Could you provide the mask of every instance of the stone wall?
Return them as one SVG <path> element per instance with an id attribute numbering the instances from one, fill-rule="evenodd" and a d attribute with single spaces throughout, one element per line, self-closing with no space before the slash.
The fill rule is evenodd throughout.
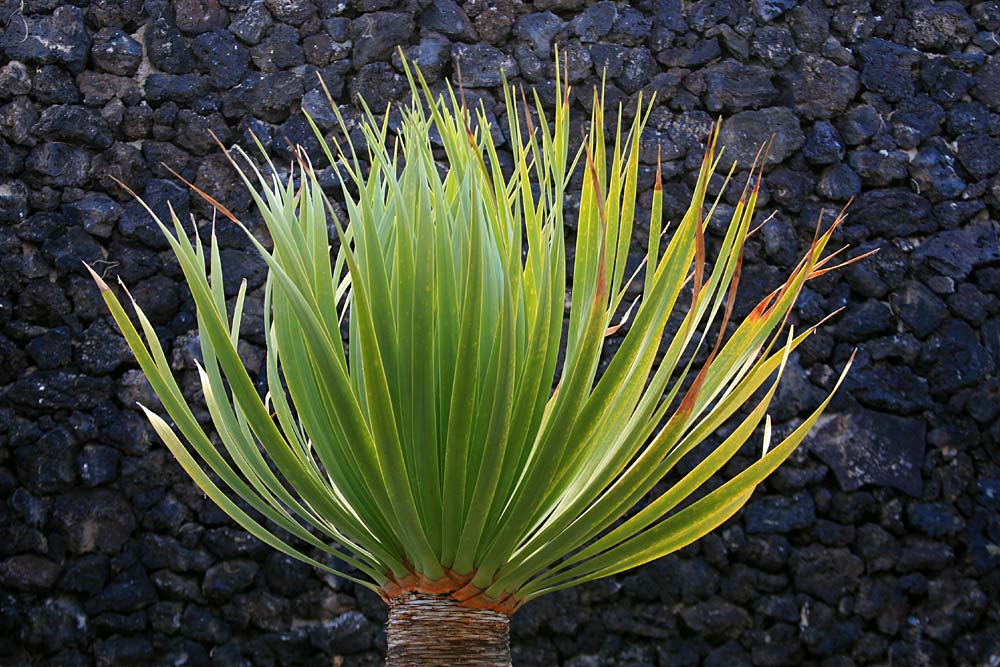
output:
<path id="1" fill-rule="evenodd" d="M 84 259 L 109 276 L 121 275 L 157 326 L 184 386 L 195 396 L 193 309 L 172 256 L 142 210 L 111 180 L 120 177 L 161 211 L 167 203 L 206 222 L 210 212 L 165 171 L 168 165 L 254 222 L 248 199 L 209 136 L 249 146 L 251 131 L 280 156 L 289 141 L 312 145 L 301 107 L 332 128 L 316 72 L 345 106 L 359 92 L 377 109 L 405 91 L 395 47 L 401 44 L 435 83 L 461 69 L 464 85 L 498 117 L 500 71 L 552 97 L 552 43 L 564 47 L 579 114 L 606 67 L 608 99 L 628 102 L 644 91 L 659 96 L 643 149 L 643 205 L 647 206 L 658 146 L 665 161 L 667 215 L 674 219 L 687 201 L 709 121 L 723 116 L 727 155 L 746 161 L 772 132 L 776 134 L 760 212 L 778 214 L 748 245 L 742 304 L 775 286 L 811 238 L 818 214 L 856 198 L 839 238 L 855 254 L 878 248 L 877 256 L 811 283 L 794 315 L 800 325 L 842 306 L 846 310 L 794 356 L 773 415 L 780 431 L 816 405 L 854 346 L 860 353 L 847 387 L 809 443 L 760 490 L 744 513 L 698 544 L 631 573 L 532 602 L 513 619 L 516 666 L 995 665 L 1000 661 L 1000 471 L 998 467 L 1000 327 L 1000 2 L 903 0 L 639 0 L 634 3 L 501 0 L 96 0 L 2 0 L 0 24 L 0 666 L 255 665 L 371 665 L 381 662 L 385 611 L 378 598 L 275 554 L 236 528 L 192 486 L 132 406 L 150 394 L 81 266 Z M 220 224 L 230 294 L 245 275 L 257 295 L 264 270 L 238 232 Z M 251 314 L 244 352 L 252 369 L 261 367 L 259 314 Z"/>

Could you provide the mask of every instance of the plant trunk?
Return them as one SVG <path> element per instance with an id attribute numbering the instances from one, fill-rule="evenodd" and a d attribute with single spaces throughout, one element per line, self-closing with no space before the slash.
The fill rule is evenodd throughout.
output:
<path id="1" fill-rule="evenodd" d="M 511 667 L 509 639 L 509 616 L 489 610 L 461 606 L 450 597 L 413 593 L 409 593 L 392 598 L 387 628 L 388 654 L 386 667 Z"/>

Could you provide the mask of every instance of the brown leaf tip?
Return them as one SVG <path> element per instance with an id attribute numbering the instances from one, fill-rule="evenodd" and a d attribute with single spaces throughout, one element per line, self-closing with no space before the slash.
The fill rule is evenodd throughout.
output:
<path id="1" fill-rule="evenodd" d="M 110 291 L 110 287 L 107 284 L 93 269 L 90 265 L 85 262 L 83 264 L 86 268 L 95 282 L 98 286 L 102 294 Z"/>

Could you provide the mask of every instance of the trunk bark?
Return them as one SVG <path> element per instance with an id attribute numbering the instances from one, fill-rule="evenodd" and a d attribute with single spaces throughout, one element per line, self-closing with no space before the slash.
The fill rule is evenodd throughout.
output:
<path id="1" fill-rule="evenodd" d="M 392 598 L 387 628 L 388 653 L 386 667 L 511 667 L 509 639 L 509 616 L 494 611 L 460 606 L 451 597 L 409 593 Z"/>

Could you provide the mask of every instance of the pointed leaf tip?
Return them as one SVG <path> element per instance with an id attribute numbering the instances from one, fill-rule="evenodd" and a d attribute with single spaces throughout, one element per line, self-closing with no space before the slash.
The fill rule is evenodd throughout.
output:
<path id="1" fill-rule="evenodd" d="M 87 262 L 82 262 L 99 288 L 102 294 L 111 290 L 107 284 L 93 269 Z"/>

